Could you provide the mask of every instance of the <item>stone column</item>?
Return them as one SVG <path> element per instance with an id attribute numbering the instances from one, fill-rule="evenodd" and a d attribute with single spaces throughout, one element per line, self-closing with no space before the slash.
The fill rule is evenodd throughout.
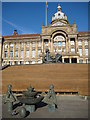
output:
<path id="1" fill-rule="evenodd" d="M 63 52 L 62 49 L 63 49 L 62 44 L 62 40 L 61 43 L 61 54 Z"/>
<path id="2" fill-rule="evenodd" d="M 42 38 L 42 53 L 44 53 L 44 40 Z"/>
<path id="3" fill-rule="evenodd" d="M 78 53 L 78 42 L 76 38 L 75 39 L 75 52 Z"/>
<path id="4" fill-rule="evenodd" d="M 68 42 L 69 46 L 69 53 L 71 53 L 71 48 L 70 37 Z"/>
<path id="5" fill-rule="evenodd" d="M 30 62 L 32 58 L 32 43 L 30 41 Z"/>
<path id="6" fill-rule="evenodd" d="M 71 57 L 69 57 L 69 61 L 71 64 Z"/>
<path id="7" fill-rule="evenodd" d="M 38 55 L 38 45 L 36 40 L 35 52 L 35 61 L 37 62 L 35 62 L 37 65 Z"/>
<path id="8" fill-rule="evenodd" d="M 9 64 L 10 56 L 10 43 L 8 43 L 8 59 L 7 64 Z"/>
<path id="9" fill-rule="evenodd" d="M 57 42 L 57 53 L 58 51 L 58 40 Z"/>
<path id="10" fill-rule="evenodd" d="M 49 41 L 48 45 L 49 51 L 51 51 L 50 40 Z"/>
<path id="11" fill-rule="evenodd" d="M 88 38 L 88 63 L 90 63 L 90 38 Z"/>
<path id="12" fill-rule="evenodd" d="M 0 35 L 0 68 L 2 65 L 2 37 Z"/>
<path id="13" fill-rule="evenodd" d="M 2 54 L 1 54 L 3 58 L 4 61 L 5 57 L 5 44 L 3 44 L 3 47 L 1 49 L 3 48 Z M 8 51 L 7 50 L 7 52 L 8 52 Z"/>
<path id="14" fill-rule="evenodd" d="M 53 52 L 53 39 L 51 37 L 51 52 Z"/>
<path id="15" fill-rule="evenodd" d="M 82 44 L 82 53 L 83 59 L 83 63 L 86 63 L 85 56 L 85 44 L 83 39 Z"/>
<path id="16" fill-rule="evenodd" d="M 15 56 L 15 43 L 13 43 L 13 63 L 12 63 L 14 66 Z"/>
<path id="17" fill-rule="evenodd" d="M 68 42 L 66 38 L 66 53 L 68 53 Z"/>
<path id="18" fill-rule="evenodd" d="M 77 63 L 79 63 L 79 57 L 77 57 Z"/>
<path id="19" fill-rule="evenodd" d="M 24 63 L 25 65 L 26 53 L 26 43 L 24 41 Z"/>
<path id="20" fill-rule="evenodd" d="M 62 63 L 64 63 L 64 58 L 62 56 Z"/>
<path id="21" fill-rule="evenodd" d="M 18 64 L 20 64 L 21 56 L 21 43 L 18 43 L 18 61 L 19 59 Z"/>
<path id="22" fill-rule="evenodd" d="M 85 48 L 84 39 L 82 42 L 82 54 L 84 58 L 85 56 Z"/>

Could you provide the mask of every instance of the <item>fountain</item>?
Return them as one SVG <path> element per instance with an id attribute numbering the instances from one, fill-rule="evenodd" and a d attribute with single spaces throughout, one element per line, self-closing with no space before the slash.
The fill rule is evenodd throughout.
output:
<path id="1" fill-rule="evenodd" d="M 23 92 L 23 96 L 19 96 L 18 99 L 21 103 L 23 103 L 23 108 L 21 109 L 22 112 L 20 112 L 22 117 L 23 116 L 24 117 L 26 115 L 25 113 L 26 113 L 26 111 L 29 111 L 31 113 L 35 111 L 35 105 L 43 100 L 44 97 L 39 95 L 38 95 L 38 92 L 34 91 L 34 88 L 31 86 L 29 88 L 27 88 L 27 91 L 25 91 Z M 25 111 L 25 109 L 27 110 Z M 24 108 L 24 109 L 23 108 Z M 23 111 L 24 111 L 24 112 Z"/>

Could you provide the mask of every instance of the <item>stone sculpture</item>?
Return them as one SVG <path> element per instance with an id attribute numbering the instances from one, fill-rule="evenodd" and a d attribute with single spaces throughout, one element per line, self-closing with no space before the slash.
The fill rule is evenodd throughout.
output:
<path id="1" fill-rule="evenodd" d="M 57 100 L 56 95 L 54 90 L 54 86 L 51 84 L 49 88 L 49 90 L 46 97 L 45 97 L 43 101 L 48 104 L 48 110 L 51 112 L 55 112 L 55 111 L 57 107 Z"/>
<path id="2" fill-rule="evenodd" d="M 54 63 L 58 63 L 59 62 L 60 64 L 62 56 L 60 54 L 56 54 L 55 57 L 50 55 L 49 49 L 46 49 L 46 54 L 47 55 L 43 56 L 43 63 L 51 63 L 49 62 Z"/>
<path id="3" fill-rule="evenodd" d="M 19 113 L 19 114 L 21 118 L 25 118 L 26 116 L 26 108 L 24 107 L 22 107 Z"/>
<path id="4" fill-rule="evenodd" d="M 31 113 L 35 111 L 35 105 L 42 101 L 44 97 L 42 96 L 37 97 L 37 93 L 38 94 L 35 90 L 34 92 L 34 89 L 31 85 L 30 87 L 26 89 L 28 90 L 23 92 L 23 96 L 18 97 L 18 99 L 22 104 L 23 102 L 23 107 L 20 111 L 20 116 L 24 118 L 26 115 L 26 111 L 29 111 Z"/>
<path id="5" fill-rule="evenodd" d="M 13 93 L 11 89 L 12 88 L 12 84 L 11 86 L 9 83 L 8 88 L 5 98 L 5 102 L 3 102 L 8 104 L 8 111 L 12 111 L 13 109 L 13 104 L 17 99 L 17 98 Z"/>

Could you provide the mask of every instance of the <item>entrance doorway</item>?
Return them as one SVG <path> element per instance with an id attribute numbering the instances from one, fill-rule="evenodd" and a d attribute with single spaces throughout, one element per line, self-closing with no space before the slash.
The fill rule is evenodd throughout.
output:
<path id="1" fill-rule="evenodd" d="M 71 58 L 71 63 L 77 63 L 77 58 Z"/>
<path id="2" fill-rule="evenodd" d="M 69 63 L 69 58 L 64 58 L 64 63 Z"/>

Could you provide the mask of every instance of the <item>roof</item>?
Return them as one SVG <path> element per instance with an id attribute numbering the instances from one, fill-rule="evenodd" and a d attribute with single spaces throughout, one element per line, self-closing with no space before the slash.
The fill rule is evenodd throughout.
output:
<path id="1" fill-rule="evenodd" d="M 90 34 L 90 30 L 88 33 L 88 31 L 86 32 L 82 31 L 84 32 L 78 32 L 78 35 L 85 35 Z"/>
<path id="2" fill-rule="evenodd" d="M 3 38 L 33 38 L 40 37 L 40 34 L 22 34 L 18 35 L 13 35 L 7 36 L 3 36 Z"/>
<path id="3" fill-rule="evenodd" d="M 32 39 L 36 38 L 40 38 L 40 34 L 19 34 L 21 35 L 17 34 L 19 35 L 13 35 L 7 36 L 3 36 L 3 38 L 8 39 L 14 39 L 21 38 L 19 39 L 28 38 L 34 38 Z M 90 35 L 90 32 L 78 32 L 78 36 L 86 36 Z"/>

